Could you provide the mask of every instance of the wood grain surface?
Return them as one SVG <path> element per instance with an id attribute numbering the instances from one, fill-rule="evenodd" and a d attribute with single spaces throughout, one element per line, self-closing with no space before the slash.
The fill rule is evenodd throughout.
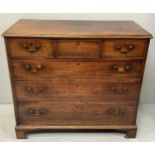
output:
<path id="1" fill-rule="evenodd" d="M 132 21 L 71 21 L 27 20 L 20 20 L 3 33 L 4 35 L 7 55 L 13 96 L 16 121 L 16 134 L 17 138 L 27 138 L 26 136 L 30 131 L 55 130 L 83 130 L 99 130 L 112 129 L 127 133 L 126 138 L 135 138 L 137 129 L 136 124 L 136 119 L 146 59 L 150 40 L 152 35 Z"/>

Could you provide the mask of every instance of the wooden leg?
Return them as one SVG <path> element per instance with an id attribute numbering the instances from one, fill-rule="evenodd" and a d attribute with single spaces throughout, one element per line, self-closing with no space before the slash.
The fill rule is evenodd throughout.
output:
<path id="1" fill-rule="evenodd" d="M 25 134 L 27 134 L 26 131 L 20 130 L 16 130 L 16 138 L 19 139 L 27 139 L 27 135 Z"/>
<path id="2" fill-rule="evenodd" d="M 136 136 L 137 129 L 129 129 L 125 132 L 127 132 L 125 137 L 128 138 L 135 138 Z"/>

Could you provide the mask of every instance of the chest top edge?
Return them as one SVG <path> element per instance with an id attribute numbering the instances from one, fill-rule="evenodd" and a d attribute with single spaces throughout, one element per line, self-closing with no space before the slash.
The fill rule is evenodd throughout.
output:
<path id="1" fill-rule="evenodd" d="M 67 20 L 19 20 L 2 34 L 2 36 L 7 37 L 32 37 L 53 38 L 100 38 L 98 39 L 107 38 L 152 38 L 152 35 L 136 23 L 133 21 L 97 21 Z"/>

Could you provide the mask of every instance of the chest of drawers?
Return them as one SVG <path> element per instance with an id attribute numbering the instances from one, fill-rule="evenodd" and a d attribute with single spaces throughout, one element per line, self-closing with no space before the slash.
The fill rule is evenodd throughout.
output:
<path id="1" fill-rule="evenodd" d="M 127 137 L 132 138 L 136 136 L 136 118 L 141 87 L 149 42 L 152 37 L 151 34 L 146 31 L 134 22 L 130 21 L 58 21 L 36 20 L 20 20 L 3 33 L 5 40 L 7 54 L 10 73 L 16 120 L 16 132 L 17 138 L 26 138 L 27 133 L 36 131 L 59 130 L 115 130 L 125 132 Z"/>

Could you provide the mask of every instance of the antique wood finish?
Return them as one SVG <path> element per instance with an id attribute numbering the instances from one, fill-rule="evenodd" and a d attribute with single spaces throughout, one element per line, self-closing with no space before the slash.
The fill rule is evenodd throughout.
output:
<path id="1" fill-rule="evenodd" d="M 135 110 L 136 103 L 126 104 L 115 103 L 98 101 L 86 101 L 80 102 L 74 101 L 67 101 L 61 102 L 57 101 L 51 102 L 19 102 L 18 107 L 19 115 L 21 124 L 38 125 L 60 125 L 58 124 L 65 125 L 117 125 L 126 125 L 133 124 L 135 119 L 136 109 Z"/>
<path id="2" fill-rule="evenodd" d="M 3 36 L 8 37 L 41 37 L 48 38 L 46 37 L 63 38 L 91 38 L 89 39 L 96 38 L 124 38 L 134 38 L 132 39 L 139 38 L 149 39 L 152 38 L 152 35 L 146 31 L 141 27 L 139 25 L 132 21 L 85 21 L 67 20 L 69 21 L 63 20 L 20 20 L 12 26 L 6 31 L 4 32 Z"/>
<path id="3" fill-rule="evenodd" d="M 35 81 L 37 82 L 31 81 L 19 81 L 15 82 L 15 90 L 17 98 L 20 101 L 28 101 L 53 100 L 104 100 L 106 101 L 111 100 L 118 101 L 122 100 L 133 101 L 137 101 L 138 99 L 140 88 L 140 82 L 138 81 L 124 82 L 121 81 L 117 82 L 100 79 L 91 80 L 87 79 L 81 80 L 61 80 L 57 79 L 59 80 Z"/>
<path id="4" fill-rule="evenodd" d="M 57 58 L 99 58 L 100 52 L 99 54 L 100 46 L 99 41 L 95 41 L 89 40 L 90 41 L 86 40 L 88 41 L 72 40 L 64 40 L 66 41 L 62 40 L 64 41 L 58 41 L 57 46 Z"/>
<path id="5" fill-rule="evenodd" d="M 37 131 L 42 132 L 51 131 L 75 131 L 73 130 L 78 131 L 100 131 L 107 130 L 107 129 L 111 131 L 117 132 L 121 132 L 126 133 L 125 137 L 128 138 L 135 138 L 137 129 L 137 126 L 135 125 L 38 125 L 40 126 L 34 125 L 25 125 L 21 124 L 23 125 L 16 126 L 15 131 L 16 129 L 16 135 L 18 139 L 27 139 L 27 135 L 28 133 L 32 133 Z"/>
<path id="6" fill-rule="evenodd" d="M 102 61 L 98 61 L 92 60 L 94 61 L 84 60 L 56 60 L 52 60 L 52 61 L 48 59 L 46 61 L 45 59 L 41 60 L 14 60 L 13 58 L 12 62 L 12 66 L 14 79 L 30 79 L 55 78 L 104 78 L 108 78 L 108 80 L 110 76 L 115 76 L 121 78 L 121 77 L 126 78 L 140 78 L 142 73 L 143 68 L 142 61 L 105 61 L 107 62 Z"/>
<path id="7" fill-rule="evenodd" d="M 23 57 L 24 58 L 42 57 L 54 57 L 54 51 L 55 53 L 54 45 L 54 41 L 46 39 L 42 40 L 44 39 L 13 39 L 11 40 L 10 41 L 10 51 L 9 55 L 10 57 L 19 58 Z"/>
<path id="8" fill-rule="evenodd" d="M 105 40 L 103 44 L 105 45 L 103 45 L 103 49 L 102 51 L 105 58 L 144 58 L 145 56 L 145 51 L 146 41 L 144 40 L 134 40 L 136 41 L 132 40 Z"/>
<path id="9" fill-rule="evenodd" d="M 151 34 L 146 31 L 134 22 L 130 21 L 66 21 L 20 20 L 4 33 L 7 54 L 13 95 L 16 120 L 16 134 L 17 138 L 27 138 L 27 133 L 36 131 L 67 130 L 101 130 L 108 129 L 116 131 L 126 132 L 126 138 L 134 138 L 136 135 L 136 118 L 144 70 L 150 38 L 152 38 Z"/>

